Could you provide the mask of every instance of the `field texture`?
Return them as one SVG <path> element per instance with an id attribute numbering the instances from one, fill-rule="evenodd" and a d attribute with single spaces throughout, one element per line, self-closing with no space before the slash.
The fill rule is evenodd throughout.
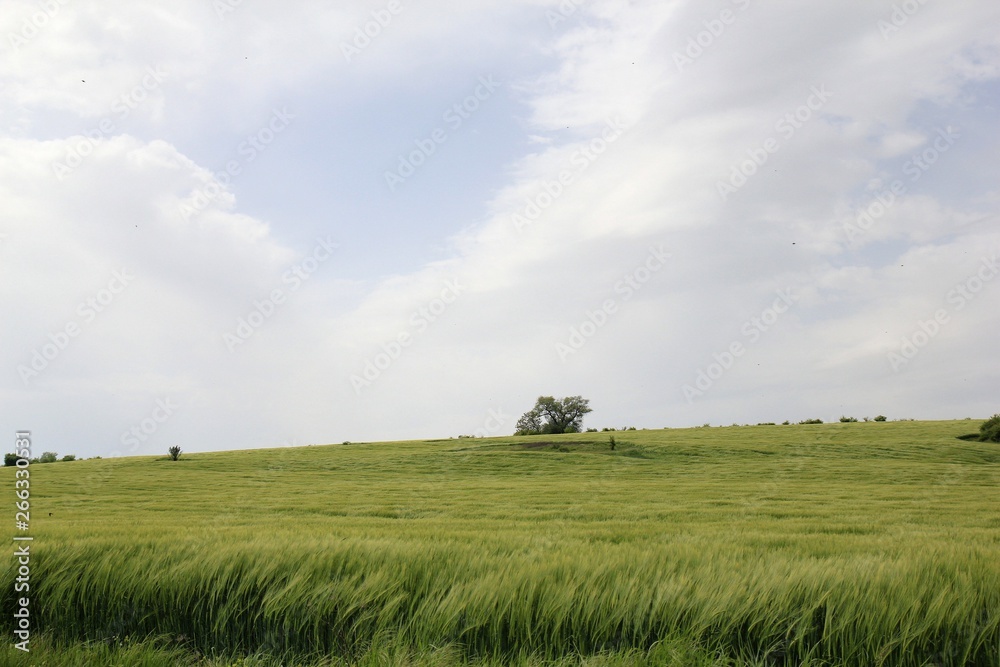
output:
<path id="1" fill-rule="evenodd" d="M 977 430 L 979 422 L 951 421 L 705 428 L 617 432 L 612 452 L 608 433 L 321 446 L 161 457 L 65 462 L 31 466 L 33 652 L 27 656 L 4 644 L 0 664 L 67 665 L 462 665 L 906 665 L 1000 666 L 1000 446 L 956 439 Z M 0 564 L 3 609 L 13 609 L 14 558 Z M 13 468 L 0 471 L 13 507 Z"/>

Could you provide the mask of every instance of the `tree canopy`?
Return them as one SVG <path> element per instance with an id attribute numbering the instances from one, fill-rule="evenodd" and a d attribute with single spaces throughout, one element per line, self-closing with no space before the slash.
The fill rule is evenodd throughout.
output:
<path id="1" fill-rule="evenodd" d="M 987 442 L 996 442 L 1000 443 L 1000 413 L 994 415 L 989 419 L 982 423 L 980 429 L 980 441 Z"/>
<path id="2" fill-rule="evenodd" d="M 585 415 L 592 411 L 589 405 L 589 400 L 578 396 L 573 396 L 557 399 L 551 396 L 540 396 L 532 409 L 522 415 L 516 425 L 515 435 L 553 434 L 579 432 Z"/>

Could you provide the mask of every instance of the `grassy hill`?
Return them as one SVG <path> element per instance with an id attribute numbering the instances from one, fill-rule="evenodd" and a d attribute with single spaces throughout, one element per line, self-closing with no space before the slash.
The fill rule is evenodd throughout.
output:
<path id="1" fill-rule="evenodd" d="M 177 463 L 155 456 L 32 465 L 32 595 L 34 632 L 30 659 L 5 645 L 0 664 L 243 665 L 457 665 L 469 662 L 535 665 L 1000 665 L 1000 445 L 956 439 L 977 429 L 978 422 L 946 421 L 707 428 L 617 432 L 614 452 L 607 433 L 338 445 L 184 455 Z M 13 558 L 1 565 L 3 609 L 13 609 Z M 13 469 L 2 469 L 5 488 L 13 487 Z"/>

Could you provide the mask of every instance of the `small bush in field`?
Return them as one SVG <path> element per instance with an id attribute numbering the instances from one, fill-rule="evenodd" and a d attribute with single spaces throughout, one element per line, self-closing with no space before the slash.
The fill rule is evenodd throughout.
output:
<path id="1" fill-rule="evenodd" d="M 980 441 L 987 442 L 995 442 L 1000 443 L 1000 413 L 994 415 L 983 423 L 980 428 Z"/>

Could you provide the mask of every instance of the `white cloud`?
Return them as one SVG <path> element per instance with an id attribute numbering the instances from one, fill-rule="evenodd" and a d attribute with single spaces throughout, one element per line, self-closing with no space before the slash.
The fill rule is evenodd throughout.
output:
<path id="1" fill-rule="evenodd" d="M 987 147 L 996 137 L 967 133 L 852 243 L 842 228 L 895 179 L 908 179 L 902 162 L 928 145 L 938 128 L 986 113 L 997 88 L 996 8 L 970 0 L 953 12 L 929 5 L 886 41 L 876 24 L 891 8 L 857 2 L 807 10 L 798 5 L 601 2 L 587 5 L 550 31 L 544 11 L 555 3 L 407 6 L 351 64 L 338 47 L 378 4 L 334 10 L 307 1 L 272 7 L 243 5 L 220 20 L 207 5 L 190 2 L 166 11 L 129 5 L 108 16 L 85 3 L 65 7 L 37 37 L 0 59 L 0 83 L 6 92 L 0 147 L 0 301 L 11 317 L 0 328 L 6 374 L 0 388 L 15 428 L 38 427 L 83 455 L 123 450 L 122 435 L 167 396 L 180 407 L 138 451 L 158 451 L 176 440 L 187 450 L 472 433 L 494 407 L 516 417 L 541 393 L 591 396 L 596 424 L 650 426 L 837 417 L 842 412 L 944 417 L 995 411 L 982 389 L 997 378 L 988 365 L 1000 282 L 986 284 L 960 310 L 946 296 L 1000 246 L 993 228 L 996 189 L 967 192 L 966 173 L 996 173 Z M 219 170 L 191 154 L 221 131 L 256 132 L 272 105 L 293 99 L 304 112 L 322 85 L 379 114 L 394 91 L 426 85 L 476 43 L 484 66 L 514 57 L 532 63 L 535 74 L 511 85 L 524 102 L 523 155 L 507 165 L 506 179 L 451 243 L 447 258 L 422 258 L 422 268 L 365 281 L 344 272 L 342 259 L 357 250 L 343 244 L 304 281 L 287 279 L 315 248 L 283 241 L 274 221 L 248 215 L 233 191 L 224 189 L 193 217 L 180 210 Z M 904 368 L 893 371 L 886 356 L 941 307 L 951 320 Z M 681 390 L 736 341 L 746 350 L 697 400 L 687 402 Z M 736 18 L 681 72 L 673 59 L 726 6 Z M 72 321 L 82 330 L 27 384 L 17 371 Z M 168 73 L 124 119 L 110 105 L 141 82 L 151 65 Z M 563 360 L 557 350 L 609 300 L 617 307 L 578 350 Z M 718 186 L 771 139 L 779 146 L 723 201 Z M 86 323 L 78 305 L 100 294 L 123 268 L 135 277 Z M 660 244 L 672 257 L 637 289 L 625 286 Z M 253 335 L 230 351 L 224 336 L 262 311 Z M 789 288 L 798 300 L 770 323 L 776 291 Z M 833 94 L 796 123 L 789 121 L 824 86 Z M 14 5 L 1 32 L 16 30 L 33 3 Z M 284 230 L 296 225 L 279 195 L 272 206 Z M 291 158 L 275 148 L 266 167 L 277 177 Z M 360 392 L 351 383 L 370 364 L 383 366 Z M 115 127 L 90 138 L 78 133 L 109 116 Z M 520 231 L 513 219 L 533 204 L 539 214 Z M 76 150 L 82 160 L 66 174 L 55 169 Z M 318 141 L 305 119 L 295 141 Z M 609 121 L 628 129 L 601 138 Z M 443 298 L 450 280 L 462 289 Z M 285 298 L 265 304 L 275 289 Z"/>

